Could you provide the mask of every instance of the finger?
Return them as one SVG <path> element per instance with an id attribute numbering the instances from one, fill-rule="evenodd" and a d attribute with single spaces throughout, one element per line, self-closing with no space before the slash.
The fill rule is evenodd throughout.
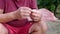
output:
<path id="1" fill-rule="evenodd" d="M 22 14 L 22 16 L 29 17 L 31 15 L 27 14 Z"/>
<path id="2" fill-rule="evenodd" d="M 27 10 L 31 11 L 32 9 L 28 7 L 21 7 L 18 9 L 23 10 Z"/>
<path id="3" fill-rule="evenodd" d="M 41 13 L 40 14 L 39 10 L 32 10 L 32 12 L 30 13 L 40 15 Z"/>
<path id="4" fill-rule="evenodd" d="M 26 13 L 24 14 L 29 13 L 30 15 L 31 12 L 32 11 L 20 9 L 21 14 L 22 13 Z"/>
<path id="5" fill-rule="evenodd" d="M 36 14 L 32 13 L 32 16 L 40 16 L 40 14 Z"/>
<path id="6" fill-rule="evenodd" d="M 35 21 L 39 21 L 41 18 L 41 14 L 40 16 L 41 13 L 37 10 L 33 10 L 31 16 L 32 20 Z"/>
<path id="7" fill-rule="evenodd" d="M 41 17 L 41 12 L 40 14 L 39 10 L 33 10 L 32 14 L 31 15 L 35 17 Z M 34 13 L 34 11 L 35 11 L 35 12 Z"/>
<path id="8" fill-rule="evenodd" d="M 21 7 L 18 9 L 29 10 L 29 11 L 32 10 L 31 8 L 27 7 Z"/>

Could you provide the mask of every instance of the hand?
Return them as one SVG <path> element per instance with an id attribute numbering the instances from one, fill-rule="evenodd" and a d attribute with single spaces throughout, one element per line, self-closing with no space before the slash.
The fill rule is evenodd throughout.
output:
<path id="1" fill-rule="evenodd" d="M 21 19 L 26 19 L 30 20 L 30 18 L 31 10 L 30 12 L 31 9 L 27 7 L 20 7 L 17 11 L 17 15 L 18 17 L 16 18 Z"/>
<path id="2" fill-rule="evenodd" d="M 34 22 L 38 22 L 41 21 L 41 13 L 37 10 L 32 10 L 31 13 L 31 17 Z"/>

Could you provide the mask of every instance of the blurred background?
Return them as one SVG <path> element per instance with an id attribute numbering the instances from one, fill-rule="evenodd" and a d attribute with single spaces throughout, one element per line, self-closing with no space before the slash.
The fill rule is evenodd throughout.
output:
<path id="1" fill-rule="evenodd" d="M 39 8 L 45 8 L 49 10 L 54 13 L 55 16 L 60 19 L 60 0 L 37 0 L 38 9 Z M 60 20 L 59 20 L 55 22 L 46 22 L 48 26 L 47 34 L 60 34 Z"/>
<path id="2" fill-rule="evenodd" d="M 37 0 L 38 8 L 45 8 L 49 10 L 54 13 L 55 16 L 60 19 L 60 0 Z"/>

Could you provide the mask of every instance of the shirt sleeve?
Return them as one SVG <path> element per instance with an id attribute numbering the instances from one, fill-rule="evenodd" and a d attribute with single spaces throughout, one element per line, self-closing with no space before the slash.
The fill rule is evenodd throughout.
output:
<path id="1" fill-rule="evenodd" d="M 4 1 L 2 0 L 0 0 L 0 9 L 4 9 Z"/>
<path id="2" fill-rule="evenodd" d="M 34 9 L 38 9 L 37 4 L 37 0 L 30 0 L 30 8 Z"/>

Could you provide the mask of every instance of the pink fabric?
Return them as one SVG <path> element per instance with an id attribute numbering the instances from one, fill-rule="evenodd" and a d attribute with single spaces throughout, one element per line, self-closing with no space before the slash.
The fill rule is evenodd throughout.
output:
<path id="1" fill-rule="evenodd" d="M 2 0 L 0 0 L 0 9 L 4 9 L 4 1 Z"/>
<path id="2" fill-rule="evenodd" d="M 56 21 L 57 19 L 52 12 L 44 8 L 43 8 L 39 10 L 41 12 L 42 16 L 42 20 L 47 21 Z"/>

